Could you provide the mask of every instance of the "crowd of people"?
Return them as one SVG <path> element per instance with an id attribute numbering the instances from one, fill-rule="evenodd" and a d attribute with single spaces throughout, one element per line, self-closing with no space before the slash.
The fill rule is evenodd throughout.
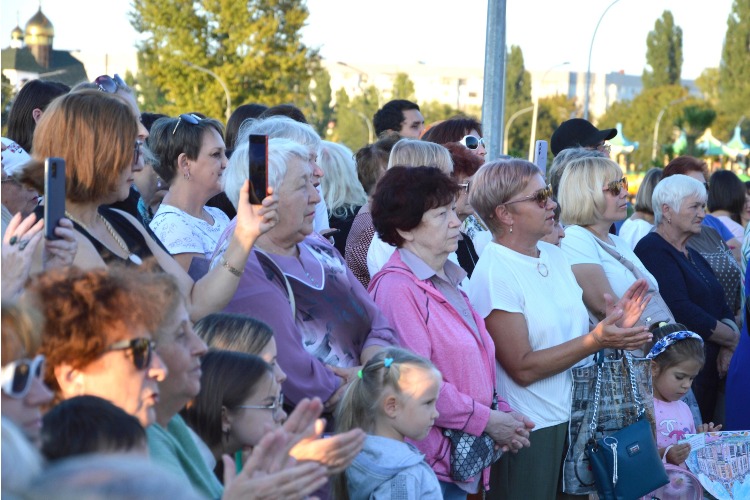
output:
<path id="1" fill-rule="evenodd" d="M 550 140 L 555 157 L 548 173 L 520 158 L 487 161 L 481 122 L 464 115 L 430 124 L 414 102 L 388 101 L 372 118 L 379 139 L 355 151 L 321 138 L 295 105 L 241 105 L 226 124 L 193 110 L 175 117 L 140 112 L 136 95 L 119 76 L 103 76 L 72 88 L 52 82 L 29 81 L 15 97 L 2 147 L 2 490 L 10 498 L 87 497 L 304 499 L 432 498 L 461 499 L 486 491 L 491 498 L 542 499 L 571 496 L 561 490 L 562 463 L 568 448 L 573 368 L 590 363 L 601 350 L 626 350 L 652 361 L 656 440 L 668 463 L 682 464 L 690 450 L 662 430 L 668 418 L 693 432 L 750 428 L 750 368 L 745 272 L 750 253 L 748 188 L 730 171 L 710 172 L 700 158 L 680 157 L 646 175 L 629 218 L 628 181 L 605 144 L 617 133 L 575 118 L 562 123 Z M 45 160 L 50 156 L 65 160 L 65 213 L 50 239 L 44 238 Z M 250 136 L 268 136 L 266 197 L 258 200 L 249 178 Z M 490 458 L 472 462 L 457 447 L 460 441 L 484 443 Z M 644 317 L 653 297 L 662 297 L 670 317 Z"/>

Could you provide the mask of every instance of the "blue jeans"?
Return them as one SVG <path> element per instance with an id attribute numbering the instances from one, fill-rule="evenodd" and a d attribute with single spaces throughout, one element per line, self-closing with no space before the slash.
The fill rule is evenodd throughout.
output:
<path id="1" fill-rule="evenodd" d="M 444 500 L 467 500 L 467 492 L 463 490 L 459 487 L 453 483 L 439 481 Z"/>

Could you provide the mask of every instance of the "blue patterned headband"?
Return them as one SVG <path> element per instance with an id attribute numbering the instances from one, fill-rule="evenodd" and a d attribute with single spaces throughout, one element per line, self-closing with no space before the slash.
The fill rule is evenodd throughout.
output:
<path id="1" fill-rule="evenodd" d="M 684 330 L 683 331 L 679 331 L 668 334 L 664 337 L 657 341 L 646 356 L 647 359 L 653 359 L 665 352 L 668 347 L 679 341 L 690 338 L 698 339 L 703 344 L 703 339 L 696 333 Z"/>

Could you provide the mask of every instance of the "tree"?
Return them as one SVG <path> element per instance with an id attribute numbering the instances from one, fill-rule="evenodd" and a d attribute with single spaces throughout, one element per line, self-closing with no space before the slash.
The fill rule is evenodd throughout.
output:
<path id="1" fill-rule="evenodd" d="M 531 105 L 531 75 L 525 68 L 523 54 L 521 48 L 514 45 L 510 49 L 506 62 L 505 107 L 505 115 L 504 120 L 506 124 L 509 118 L 518 111 Z M 527 157 L 530 138 L 531 117 L 530 113 L 524 113 L 515 120 L 508 131 L 508 153 L 514 156 Z"/>
<path id="2" fill-rule="evenodd" d="M 719 68 L 705 68 L 700 75 L 694 82 L 703 95 L 704 98 L 713 106 L 717 106 L 719 102 L 719 87 L 720 75 Z"/>
<path id="3" fill-rule="evenodd" d="M 750 0 L 735 0 L 730 14 L 727 21 L 727 29 L 722 54 L 722 59 L 719 70 L 719 115 L 716 121 L 717 137 L 724 140 L 728 140 L 736 123 L 745 115 L 743 134 L 750 138 Z"/>
<path id="4" fill-rule="evenodd" d="M 301 42 L 300 32 L 309 14 L 303 0 L 250 0 L 243 2 L 208 0 L 201 2 L 167 2 L 160 0 L 134 0 L 131 22 L 135 29 L 146 37 L 138 44 L 141 60 L 141 78 L 153 83 L 163 94 L 166 102 L 155 109 L 171 115 L 187 111 L 199 111 L 213 117 L 223 117 L 226 104 L 223 88 L 217 79 L 194 68 L 200 67 L 210 70 L 226 83 L 233 103 L 260 102 L 268 105 L 301 102 L 306 99 L 311 77 L 318 62 L 315 52 Z M 150 102 L 143 107 L 149 109 Z"/>
<path id="5" fill-rule="evenodd" d="M 442 121 L 455 116 L 463 114 L 462 112 L 456 108 L 450 105 L 442 103 L 436 100 L 431 101 L 419 104 L 421 112 L 425 119 L 427 126 L 438 121 Z"/>
<path id="6" fill-rule="evenodd" d="M 331 105 L 332 95 L 332 91 L 330 83 L 330 75 L 326 69 L 321 66 L 313 76 L 311 86 L 309 104 L 302 106 L 309 123 L 315 128 L 321 137 L 326 137 L 329 125 L 333 118 L 333 109 Z"/>
<path id="7" fill-rule="evenodd" d="M 671 11 L 665 10 L 661 18 L 656 20 L 654 28 L 647 37 L 647 50 L 646 57 L 648 66 L 652 69 L 644 69 L 642 79 L 644 89 L 652 88 L 665 85 L 674 85 L 680 83 L 681 69 L 683 61 L 682 48 L 682 31 L 680 27 L 674 24 L 674 19 Z"/>
<path id="8" fill-rule="evenodd" d="M 370 86 L 362 90 L 362 94 L 351 99 L 343 88 L 336 92 L 335 117 L 335 124 L 331 136 L 332 141 L 343 143 L 355 152 L 362 147 L 370 142 L 370 138 L 375 139 L 372 127 L 372 118 L 379 106 L 379 94 L 376 86 Z"/>
<path id="9" fill-rule="evenodd" d="M 695 144 L 698 137 L 712 124 L 716 117 L 716 112 L 706 103 L 698 103 L 685 106 L 682 111 L 682 115 L 676 119 L 676 124 L 685 131 L 687 139 L 687 148 L 682 154 L 694 156 L 700 156 L 704 153 Z"/>
<path id="10" fill-rule="evenodd" d="M 398 73 L 394 79 L 392 91 L 392 99 L 403 99 L 415 102 L 416 100 L 414 84 L 406 73 Z"/>
<path id="11" fill-rule="evenodd" d="M 1 101 L 2 111 L 1 115 L 2 127 L 2 133 L 4 137 L 7 129 L 7 119 L 15 93 L 9 79 L 4 74 L 0 75 L 1 81 Z"/>

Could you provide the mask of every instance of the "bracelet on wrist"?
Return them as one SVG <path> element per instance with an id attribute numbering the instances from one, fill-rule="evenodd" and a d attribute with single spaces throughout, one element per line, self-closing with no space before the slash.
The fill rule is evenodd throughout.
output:
<path id="1" fill-rule="evenodd" d="M 241 270 L 236 268 L 229 264 L 227 260 L 223 257 L 220 260 L 221 263 L 223 268 L 227 269 L 230 273 L 237 277 L 241 277 L 244 272 L 244 269 Z"/>

